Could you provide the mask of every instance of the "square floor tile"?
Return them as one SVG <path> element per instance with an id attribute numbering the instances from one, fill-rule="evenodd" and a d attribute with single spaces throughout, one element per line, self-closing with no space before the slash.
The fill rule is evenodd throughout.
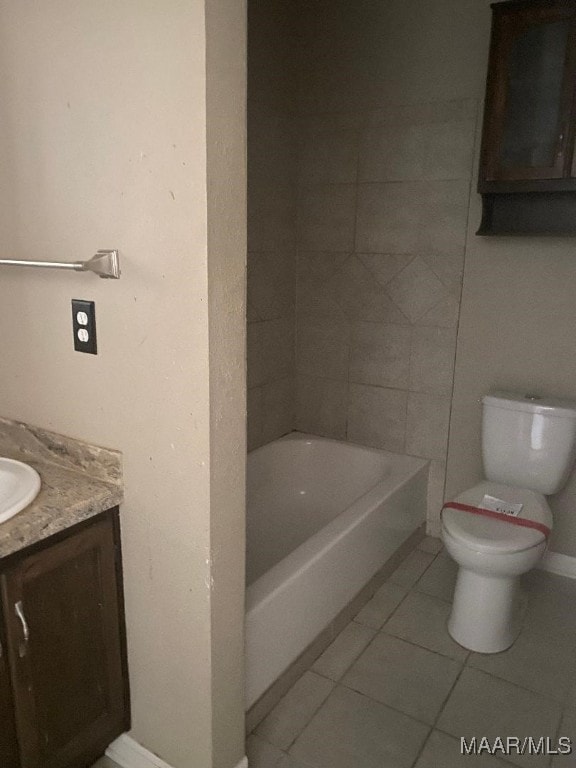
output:
<path id="1" fill-rule="evenodd" d="M 564 739 L 569 739 L 571 743 L 571 753 L 555 756 L 552 761 L 552 768 L 576 768 L 576 712 L 569 712 L 564 715 L 558 734 L 559 738 L 562 737 L 562 742 L 558 742 L 555 746 L 563 751 L 569 746 Z"/>
<path id="2" fill-rule="evenodd" d="M 310 764 L 305 764 L 295 759 L 292 755 L 286 754 L 277 764 L 274 768 L 311 768 Z M 249 768 L 253 768 L 251 764 Z"/>
<path id="3" fill-rule="evenodd" d="M 562 702 L 566 699 L 576 665 L 576 651 L 573 638 L 569 640 L 551 635 L 545 638 L 542 634 L 536 633 L 526 626 L 511 648 L 503 652 L 495 654 L 472 654 L 468 662 L 469 666 L 476 668 L 520 686 L 548 696 Z"/>
<path id="4" fill-rule="evenodd" d="M 315 768 L 409 768 L 413 763 L 428 733 L 428 727 L 415 721 L 403 714 L 350 690 L 338 686 L 330 696 L 295 743 L 290 752 L 295 759 Z"/>
<path id="5" fill-rule="evenodd" d="M 567 697 L 566 707 L 568 710 L 572 710 L 576 713 L 576 673 L 573 672 L 571 676 L 571 681 L 573 681 Z"/>
<path id="6" fill-rule="evenodd" d="M 409 588 L 414 585 L 434 560 L 434 555 L 416 549 L 411 552 L 389 578 L 389 582 L 401 586 Z"/>
<path id="7" fill-rule="evenodd" d="M 445 552 L 441 552 L 419 580 L 416 585 L 417 590 L 452 603 L 454 589 L 458 568 L 456 564 Z"/>
<path id="8" fill-rule="evenodd" d="M 530 736 L 536 739 L 547 736 L 554 740 L 560 720 L 560 706 L 550 699 L 523 689 L 475 669 L 465 669 L 457 683 L 437 723 L 437 728 L 458 737 L 487 737 L 491 742 L 497 737 L 515 736 L 523 739 Z M 548 767 L 550 761 L 547 755 L 512 755 L 506 759 L 518 766 Z"/>
<path id="9" fill-rule="evenodd" d="M 459 661 L 464 661 L 468 655 L 468 651 L 456 643 L 449 635 L 446 626 L 451 610 L 451 604 L 430 595 L 413 591 L 406 598 L 383 627 L 384 632 L 416 644 Z"/>
<path id="10" fill-rule="evenodd" d="M 333 680 L 339 680 L 351 665 L 363 651 L 376 633 L 376 629 L 351 621 L 313 665 L 312 670 L 317 673 Z"/>
<path id="11" fill-rule="evenodd" d="M 421 721 L 432 724 L 437 716 L 461 669 L 460 663 L 448 658 L 390 636 L 380 633 L 372 642 L 343 678 L 343 684 L 376 700 L 389 705 Z"/>
<path id="12" fill-rule="evenodd" d="M 472 755 L 463 755 L 460 740 L 434 730 L 430 736 L 414 768 L 472 768 L 505 768 L 510 764 L 488 754 Z"/>
<path id="13" fill-rule="evenodd" d="M 576 581 L 540 571 L 535 570 L 525 575 L 523 582 L 523 586 L 528 598 L 526 615 L 524 625 L 528 628 L 547 637 L 555 636 L 573 641 L 576 634 Z"/>
<path id="14" fill-rule="evenodd" d="M 253 734 L 246 740 L 246 752 L 248 759 L 250 768 L 276 768 L 280 760 L 287 755 L 284 751 Z"/>
<path id="15" fill-rule="evenodd" d="M 302 676 L 268 715 L 255 729 L 256 734 L 281 749 L 286 750 L 307 724 L 334 687 L 334 682 L 309 671 Z"/>
<path id="16" fill-rule="evenodd" d="M 430 553 L 435 555 L 442 551 L 443 547 L 442 539 L 432 536 L 427 536 L 418 544 L 417 549 Z"/>
<path id="17" fill-rule="evenodd" d="M 375 594 L 371 600 L 361 609 L 355 618 L 355 621 L 375 629 L 380 629 L 385 622 L 405 597 L 409 588 L 386 582 Z"/>

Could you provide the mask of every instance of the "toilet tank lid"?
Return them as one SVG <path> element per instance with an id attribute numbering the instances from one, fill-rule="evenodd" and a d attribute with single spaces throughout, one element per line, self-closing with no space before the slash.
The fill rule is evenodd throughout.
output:
<path id="1" fill-rule="evenodd" d="M 562 398 L 546 397 L 531 393 L 520 393 L 501 391 L 496 391 L 483 396 L 482 401 L 486 405 L 507 410 L 513 410 L 566 418 L 576 419 L 576 400 Z"/>

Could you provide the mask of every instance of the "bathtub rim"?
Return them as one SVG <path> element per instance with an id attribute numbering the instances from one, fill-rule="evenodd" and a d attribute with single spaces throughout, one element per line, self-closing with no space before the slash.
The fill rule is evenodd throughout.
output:
<path id="1" fill-rule="evenodd" d="M 292 432 L 249 453 L 260 451 L 275 442 L 294 441 L 312 441 L 350 446 L 349 447 L 380 454 L 393 459 L 390 473 L 372 485 L 350 505 L 319 530 L 259 577 L 246 588 L 245 611 L 247 615 L 272 599 L 284 584 L 289 583 L 298 577 L 303 563 L 315 562 L 330 548 L 361 523 L 372 511 L 376 503 L 380 503 L 393 494 L 423 470 L 430 467 L 431 460 L 369 447 L 300 432 Z M 386 485 L 386 495 L 382 497 L 382 489 Z"/>

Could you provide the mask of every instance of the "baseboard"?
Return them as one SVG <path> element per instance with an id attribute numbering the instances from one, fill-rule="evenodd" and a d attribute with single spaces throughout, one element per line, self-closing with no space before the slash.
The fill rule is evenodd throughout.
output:
<path id="1" fill-rule="evenodd" d="M 569 578 L 576 579 L 576 557 L 569 556 L 553 552 L 547 552 L 539 564 L 539 568 L 551 573 Z"/>
<path id="2" fill-rule="evenodd" d="M 127 734 L 123 734 L 111 744 L 106 751 L 106 756 L 116 763 L 122 768 L 172 768 L 169 764 L 142 746 Z M 235 768 L 248 768 L 248 761 L 245 756 L 238 764 Z"/>
<path id="3" fill-rule="evenodd" d="M 122 768 L 172 768 L 170 765 L 138 743 L 133 738 L 126 734 L 123 734 L 111 744 L 106 751 L 105 755 L 118 764 Z"/>

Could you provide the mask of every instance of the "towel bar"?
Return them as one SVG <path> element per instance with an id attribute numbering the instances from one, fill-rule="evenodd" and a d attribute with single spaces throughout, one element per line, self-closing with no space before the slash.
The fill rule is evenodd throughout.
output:
<path id="1" fill-rule="evenodd" d="M 77 271 L 90 271 L 102 278 L 120 279 L 119 254 L 117 250 L 99 250 L 92 258 L 86 261 L 68 262 L 35 261 L 8 259 L 0 259 L 0 265 L 23 266 L 62 269 L 71 269 Z"/>

